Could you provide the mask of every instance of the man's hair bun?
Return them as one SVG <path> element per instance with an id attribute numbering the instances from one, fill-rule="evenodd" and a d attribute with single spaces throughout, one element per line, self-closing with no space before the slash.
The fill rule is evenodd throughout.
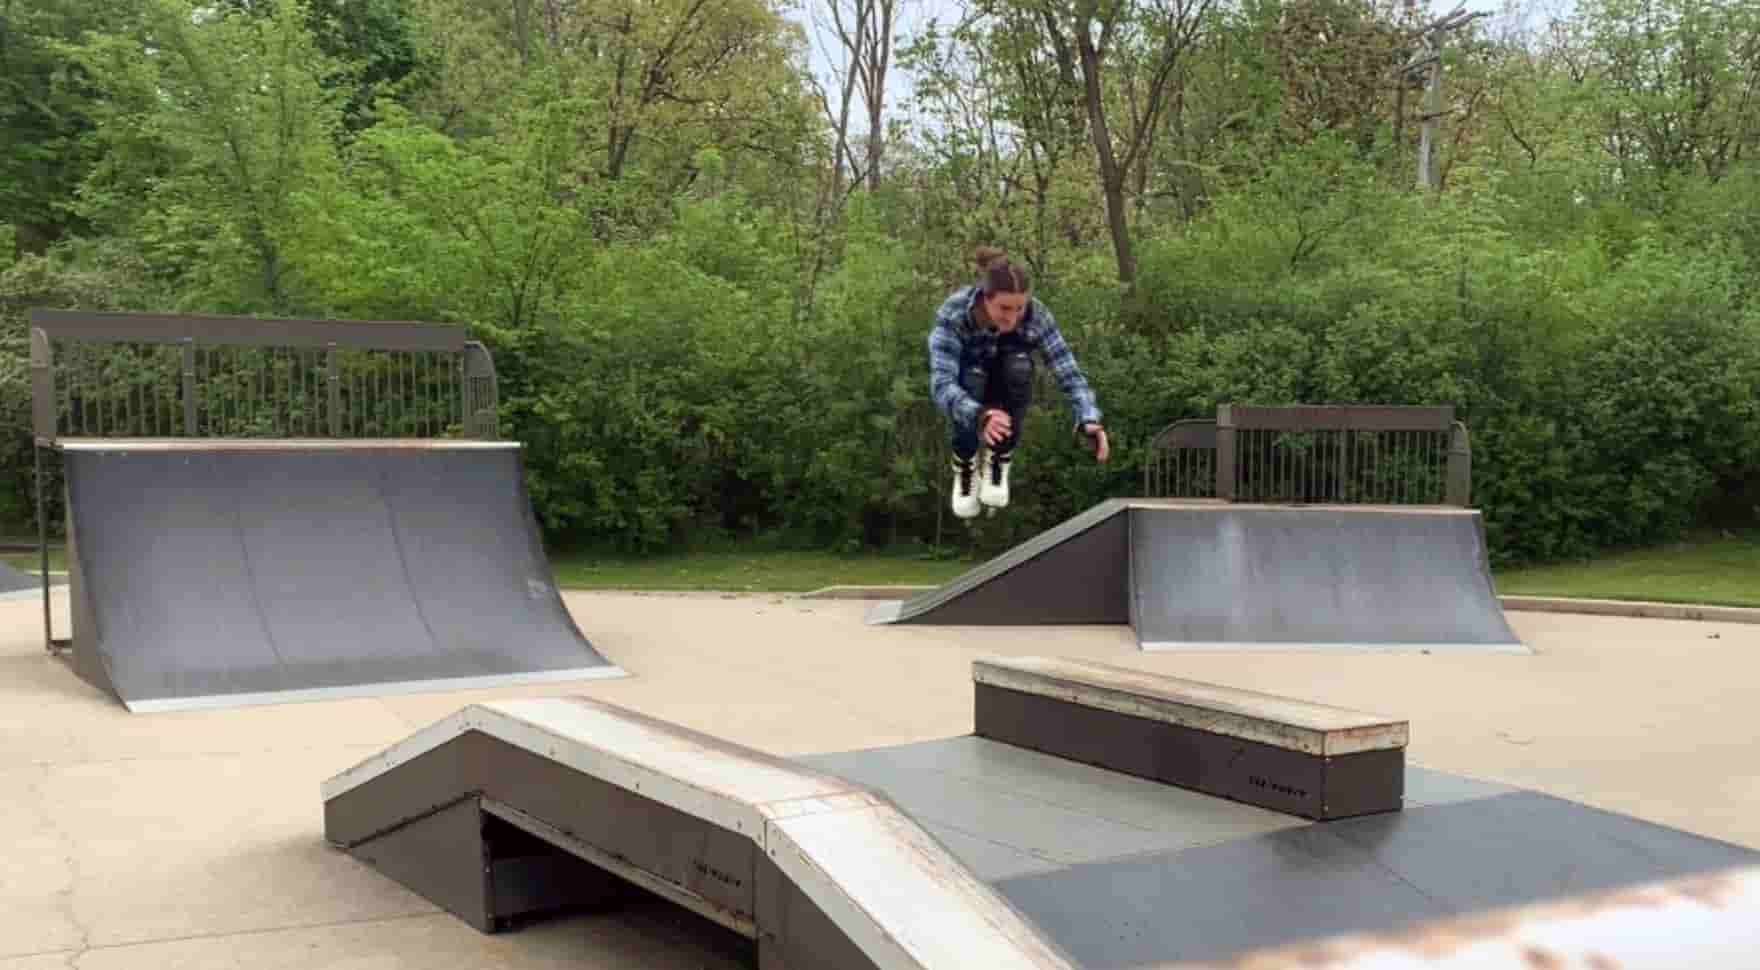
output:
<path id="1" fill-rule="evenodd" d="M 990 246 L 977 247 L 974 258 L 979 270 L 978 277 L 980 285 L 986 293 L 1024 293 L 1029 288 L 1025 272 L 1008 258 L 1004 250 Z"/>

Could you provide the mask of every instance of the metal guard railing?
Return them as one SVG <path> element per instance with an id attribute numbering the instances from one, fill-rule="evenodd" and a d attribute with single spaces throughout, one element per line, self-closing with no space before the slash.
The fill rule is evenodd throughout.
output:
<path id="1" fill-rule="evenodd" d="M 497 436 L 497 389 L 493 362 L 484 345 L 468 339 L 464 327 L 401 322 L 266 319 L 216 316 L 76 312 L 37 309 L 30 314 L 34 436 L 45 447 L 65 437 L 355 437 L 400 438 L 461 437 L 492 439 Z"/>
<path id="2" fill-rule="evenodd" d="M 1218 407 L 1216 419 L 1186 419 L 1167 426 L 1151 440 L 1143 469 L 1145 496 L 1307 504 L 1438 504 L 1466 507 L 1471 495 L 1471 449 L 1467 430 L 1450 406 L 1427 407 L 1348 405 L 1250 406 L 1227 404 Z"/>

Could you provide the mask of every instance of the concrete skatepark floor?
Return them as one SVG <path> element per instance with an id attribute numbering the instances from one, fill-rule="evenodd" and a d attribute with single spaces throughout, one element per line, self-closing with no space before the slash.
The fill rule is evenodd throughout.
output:
<path id="1" fill-rule="evenodd" d="M 1760 767 L 1752 757 L 1760 683 L 1760 625 L 1512 612 L 1510 621 L 1535 654 L 1144 654 L 1125 627 L 1045 628 L 871 627 L 863 622 L 868 602 L 709 594 L 567 593 L 565 602 L 595 646 L 632 675 L 628 679 L 154 715 L 130 714 L 43 652 L 40 599 L 0 600 L 0 782 L 13 796 L 0 803 L 12 850 L 0 886 L 0 969 L 179 967 L 700 967 L 736 966 L 714 934 L 678 932 L 668 911 L 565 918 L 487 937 L 323 843 L 320 781 L 477 699 L 578 693 L 598 697 L 786 757 L 909 744 L 966 734 L 971 726 L 970 661 L 983 653 L 1070 655 L 1410 718 L 1412 763 L 1568 799 L 1760 849 Z M 54 594 L 57 631 L 67 630 L 65 594 Z"/>

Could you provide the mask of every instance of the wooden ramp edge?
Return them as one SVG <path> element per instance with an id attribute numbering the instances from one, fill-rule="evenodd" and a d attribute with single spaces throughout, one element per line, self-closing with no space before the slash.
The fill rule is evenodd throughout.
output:
<path id="1" fill-rule="evenodd" d="M 326 839 L 468 922 L 489 932 L 510 916 L 598 899 L 612 877 L 662 896 L 756 942 L 760 967 L 991 968 L 1069 968 L 1075 965 L 1009 904 L 891 801 L 868 788 L 616 706 L 582 698 L 546 698 L 472 704 L 323 783 Z"/>

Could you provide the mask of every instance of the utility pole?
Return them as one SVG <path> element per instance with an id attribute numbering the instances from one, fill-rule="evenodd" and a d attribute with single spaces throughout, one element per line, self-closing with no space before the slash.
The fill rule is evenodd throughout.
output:
<path id="1" fill-rule="evenodd" d="M 1438 119 L 1448 113 L 1442 106 L 1441 94 L 1442 48 L 1446 34 L 1461 29 L 1479 17 L 1488 16 L 1485 12 L 1467 13 L 1464 7 L 1457 7 L 1450 13 L 1418 29 L 1419 49 L 1401 71 L 1408 82 L 1424 71 L 1425 93 L 1420 114 L 1421 127 L 1420 144 L 1417 160 L 1417 182 L 1420 188 L 1435 189 L 1437 185 L 1434 157 Z"/>

